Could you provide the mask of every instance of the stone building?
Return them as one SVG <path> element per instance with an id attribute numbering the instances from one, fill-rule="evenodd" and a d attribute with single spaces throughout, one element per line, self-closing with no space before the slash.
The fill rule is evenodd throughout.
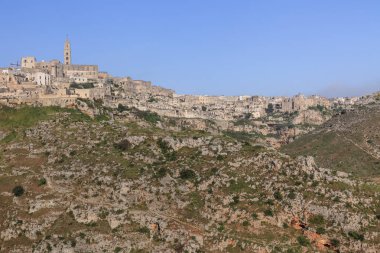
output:
<path id="1" fill-rule="evenodd" d="M 104 99 L 105 97 L 110 95 L 110 87 L 102 87 L 104 88 L 100 88 L 82 89 L 74 89 L 74 90 L 73 94 L 78 96 L 79 98 L 90 99 Z"/>
<path id="2" fill-rule="evenodd" d="M 13 75 L 12 75 L 8 69 L 1 69 L 0 74 L 0 84 L 1 86 L 5 86 L 9 83 L 11 82 L 15 82 Z"/>
<path id="3" fill-rule="evenodd" d="M 78 84 L 83 83 L 89 83 L 90 80 L 86 77 L 77 76 L 73 76 L 75 77 L 70 78 L 70 81 L 74 81 L 73 82 Z"/>
<path id="4" fill-rule="evenodd" d="M 32 74 L 32 78 L 31 81 L 35 82 L 37 85 L 46 86 L 51 84 L 51 78 L 50 74 L 49 74 L 42 72 L 37 72 Z"/>
<path id="5" fill-rule="evenodd" d="M 2 69 L 0 73 L 0 83 L 6 86 L 20 84 L 24 82 L 28 82 L 28 75 L 23 72 L 22 71 L 10 68 L 6 69 Z"/>
<path id="6" fill-rule="evenodd" d="M 101 79 L 107 79 L 111 77 L 107 72 L 99 72 L 98 74 L 98 78 Z"/>
<path id="7" fill-rule="evenodd" d="M 68 65 L 63 65 L 63 70 L 64 76 L 70 78 L 81 77 L 91 79 L 97 79 L 98 77 L 98 66 L 96 65 L 77 65 L 72 64 Z"/>
<path id="8" fill-rule="evenodd" d="M 21 62 L 21 67 L 24 68 L 35 68 L 35 66 L 36 62 L 37 62 L 35 57 L 33 56 L 28 56 L 26 57 L 22 57 Z"/>
<path id="9" fill-rule="evenodd" d="M 64 77 L 63 66 L 59 60 L 52 60 L 48 62 L 43 61 L 39 62 L 36 62 L 35 67 L 37 70 L 45 72 L 56 78 L 60 78 Z"/>

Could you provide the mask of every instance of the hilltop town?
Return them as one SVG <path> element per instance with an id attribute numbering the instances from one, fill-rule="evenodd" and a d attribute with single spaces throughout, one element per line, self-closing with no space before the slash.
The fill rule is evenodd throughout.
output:
<path id="1" fill-rule="evenodd" d="M 0 103 L 5 105 L 12 106 L 23 104 L 28 105 L 71 107 L 75 106 L 80 99 L 102 100 L 103 105 L 114 108 L 121 105 L 152 111 L 164 116 L 190 118 L 198 118 L 218 120 L 233 120 L 244 117 L 259 118 L 267 116 L 269 112 L 276 112 L 291 113 L 301 111 L 318 106 L 326 108 L 349 107 L 355 104 L 368 103 L 368 97 L 361 97 L 329 99 L 319 96 L 311 96 L 297 95 L 293 97 L 236 96 L 206 96 L 184 95 L 177 94 L 172 90 L 152 85 L 149 81 L 135 80 L 129 77 L 114 77 L 105 72 L 99 71 L 98 65 L 80 65 L 72 63 L 72 56 L 70 40 L 66 39 L 64 47 L 64 58 L 63 63 L 58 60 L 44 61 L 39 61 L 33 56 L 22 57 L 20 66 L 16 64 L 6 68 L 0 68 Z"/>

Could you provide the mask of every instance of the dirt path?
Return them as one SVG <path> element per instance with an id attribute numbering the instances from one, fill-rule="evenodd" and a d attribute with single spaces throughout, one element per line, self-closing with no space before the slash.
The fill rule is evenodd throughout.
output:
<path id="1" fill-rule="evenodd" d="M 371 152 L 367 150 L 355 142 L 351 139 L 345 136 L 340 134 L 337 132 L 336 131 L 337 136 L 341 137 L 348 141 L 358 148 L 372 157 L 377 160 L 380 160 L 380 156 L 379 158 L 376 154 L 374 154 Z"/>

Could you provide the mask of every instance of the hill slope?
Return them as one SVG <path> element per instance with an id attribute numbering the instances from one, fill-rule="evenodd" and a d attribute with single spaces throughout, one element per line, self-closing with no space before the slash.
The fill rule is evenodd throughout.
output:
<path id="1" fill-rule="evenodd" d="M 198 131 L 187 128 L 175 128 L 176 120 L 163 118 L 153 114 L 128 112 L 121 115 L 113 111 L 113 121 L 106 116 L 93 120 L 77 111 L 54 108 L 25 108 L 17 110 L 2 108 L 0 112 L 0 217 L 0 252 L 300 252 L 331 251 L 375 252 L 380 245 L 379 228 L 380 188 L 375 184 L 362 182 L 354 177 L 317 167 L 311 157 L 294 159 L 273 149 L 240 141 L 222 133 Z"/>
<path id="2" fill-rule="evenodd" d="M 304 155 L 310 155 L 314 156 L 317 163 L 320 166 L 336 170 L 350 172 L 363 177 L 373 178 L 380 176 L 380 104 L 373 104 L 371 105 L 363 106 L 336 116 L 329 120 L 316 130 L 300 137 L 293 142 L 282 147 L 280 150 L 293 156 Z"/>

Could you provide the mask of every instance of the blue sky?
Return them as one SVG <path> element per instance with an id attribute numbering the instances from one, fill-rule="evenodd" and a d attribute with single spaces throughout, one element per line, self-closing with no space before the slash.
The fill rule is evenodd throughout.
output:
<path id="1" fill-rule="evenodd" d="M 102 70 L 116 76 L 130 76 L 135 79 L 149 80 L 158 85 L 174 89 L 179 93 L 219 95 L 293 95 L 298 93 L 343 96 L 360 95 L 380 89 L 380 1 L 376 0 L 193 0 L 104 0 L 26 1 L 1 1 L 1 19 L 0 66 L 7 66 L 25 55 L 34 55 L 39 60 L 62 59 L 64 41 L 67 33 L 72 43 L 73 64 L 98 64 Z"/>

